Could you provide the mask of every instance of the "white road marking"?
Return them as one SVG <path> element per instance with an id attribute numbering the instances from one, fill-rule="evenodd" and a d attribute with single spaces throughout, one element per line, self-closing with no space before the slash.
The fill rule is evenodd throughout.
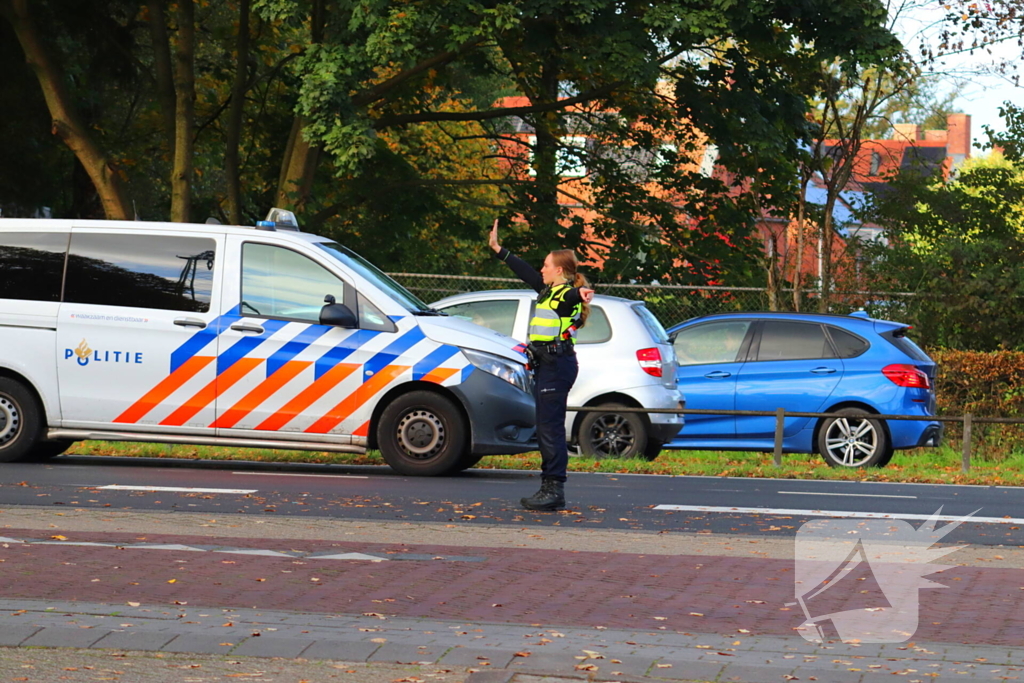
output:
<path id="1" fill-rule="evenodd" d="M 318 555 L 310 555 L 305 559 L 332 560 L 357 560 L 375 562 L 389 561 L 387 560 L 388 559 L 360 553 L 344 553 L 342 554 Z"/>
<path id="2" fill-rule="evenodd" d="M 884 519 L 927 520 L 934 518 L 938 521 L 953 522 L 963 520 L 964 516 L 942 515 L 937 516 L 922 514 L 865 512 L 820 510 L 737 507 L 725 507 L 682 505 L 663 505 L 654 506 L 654 510 L 699 512 L 751 514 L 785 516 Z M 1024 525 L 1024 519 L 1004 517 L 981 517 L 973 516 L 965 521 L 973 523 Z"/>
<path id="3" fill-rule="evenodd" d="M 241 475 L 268 476 L 297 477 L 337 478 L 364 479 L 368 479 L 368 476 L 360 475 L 334 475 L 307 473 L 284 473 L 262 472 L 233 472 L 230 474 Z"/>
<path id="4" fill-rule="evenodd" d="M 198 493 L 247 494 L 255 493 L 259 490 L 238 489 L 202 488 L 180 487 L 144 486 L 110 485 L 95 487 L 88 487 L 100 490 L 152 491 L 150 492 L 175 492 Z"/>
<path id="5" fill-rule="evenodd" d="M 296 557 L 297 556 L 272 550 L 254 549 L 227 549 L 225 550 L 215 550 L 214 552 L 243 555 L 253 555 L 271 557 L 278 557 L 291 558 Z"/>
<path id="6" fill-rule="evenodd" d="M 791 491 L 778 491 L 779 494 L 798 495 L 840 496 L 853 497 L 886 498 L 894 498 L 917 499 L 917 496 L 907 495 L 866 494 L 850 493 L 809 492 Z"/>

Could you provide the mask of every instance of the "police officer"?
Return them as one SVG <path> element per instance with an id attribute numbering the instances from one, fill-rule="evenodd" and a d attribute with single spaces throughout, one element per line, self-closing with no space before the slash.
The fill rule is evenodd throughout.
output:
<path id="1" fill-rule="evenodd" d="M 568 456 L 565 423 L 568 394 L 577 377 L 578 365 L 574 347 L 576 330 L 585 323 L 594 292 L 581 274 L 577 272 L 578 262 L 573 250 L 557 250 L 548 254 L 539 273 L 524 261 L 499 245 L 497 233 L 498 223 L 495 219 L 488 242 L 497 257 L 508 265 L 516 275 L 539 294 L 529 329 L 529 352 L 534 372 L 537 432 L 542 461 L 542 483 L 539 491 L 532 496 L 521 499 L 522 506 L 532 510 L 552 511 L 565 507 L 564 484 L 567 478 Z"/>

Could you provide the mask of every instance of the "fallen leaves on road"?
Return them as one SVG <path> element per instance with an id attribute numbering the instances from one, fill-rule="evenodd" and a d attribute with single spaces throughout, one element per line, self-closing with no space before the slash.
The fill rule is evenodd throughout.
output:
<path id="1" fill-rule="evenodd" d="M 62 535 L 53 535 L 49 538 L 56 540 L 63 541 L 68 540 L 68 538 Z"/>
<path id="2" fill-rule="evenodd" d="M 371 617 L 375 617 L 379 619 L 386 620 L 387 617 L 382 614 L 374 612 L 366 612 L 361 614 L 363 614 L 363 616 Z"/>
<path id="3" fill-rule="evenodd" d="M 598 667 L 592 664 L 583 663 L 575 665 L 574 669 L 581 671 L 597 671 Z"/>
<path id="4" fill-rule="evenodd" d="M 532 653 L 528 651 L 515 652 L 514 657 L 527 657 L 531 656 Z"/>

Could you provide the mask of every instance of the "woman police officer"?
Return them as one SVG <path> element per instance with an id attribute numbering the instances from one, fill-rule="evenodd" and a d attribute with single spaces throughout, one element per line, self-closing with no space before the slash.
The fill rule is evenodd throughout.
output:
<path id="1" fill-rule="evenodd" d="M 539 294 L 529 329 L 529 351 L 535 376 L 536 421 L 539 446 L 542 457 L 542 483 L 539 491 L 532 496 L 520 499 L 526 509 L 549 511 L 565 508 L 564 485 L 567 478 L 568 455 L 565 424 L 568 393 L 577 378 L 578 365 L 574 347 L 576 330 L 586 322 L 594 292 L 577 269 L 578 263 L 573 250 L 557 250 L 548 254 L 539 273 L 524 261 L 500 246 L 497 235 L 498 223 L 495 219 L 488 242 L 497 257 L 508 265 L 517 276 Z"/>

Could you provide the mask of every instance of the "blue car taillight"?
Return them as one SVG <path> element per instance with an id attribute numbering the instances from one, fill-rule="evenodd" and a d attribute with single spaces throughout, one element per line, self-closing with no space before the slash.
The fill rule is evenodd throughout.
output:
<path id="1" fill-rule="evenodd" d="M 882 369 L 882 374 L 898 386 L 912 388 L 930 389 L 931 387 L 928 375 L 915 366 L 907 364 L 891 364 Z"/>

